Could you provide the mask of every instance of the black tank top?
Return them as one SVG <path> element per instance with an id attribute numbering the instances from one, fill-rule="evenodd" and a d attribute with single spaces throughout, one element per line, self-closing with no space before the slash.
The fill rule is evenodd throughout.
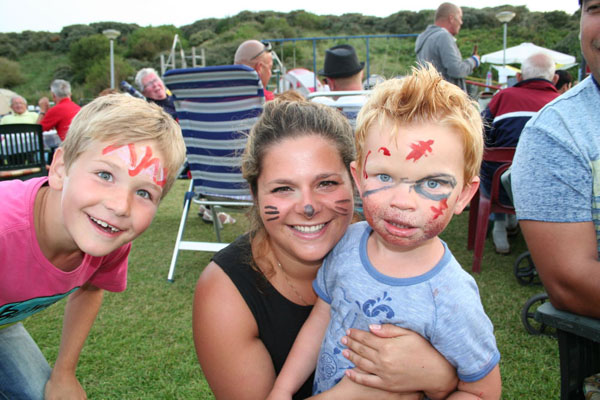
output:
<path id="1" fill-rule="evenodd" d="M 278 375 L 300 329 L 312 310 L 312 306 L 301 306 L 290 301 L 279 293 L 262 274 L 254 270 L 250 265 L 251 257 L 251 248 L 248 234 L 239 237 L 227 247 L 215 254 L 212 260 L 221 267 L 235 285 L 251 311 L 258 325 L 259 337 L 267 349 L 272 359 L 276 374 Z M 312 391 L 313 373 L 292 399 L 304 399 L 311 396 Z"/>

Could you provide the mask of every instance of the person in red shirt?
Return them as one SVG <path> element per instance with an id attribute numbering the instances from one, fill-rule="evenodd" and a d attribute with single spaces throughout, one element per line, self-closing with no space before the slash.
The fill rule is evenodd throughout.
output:
<path id="1" fill-rule="evenodd" d="M 80 111 L 80 106 L 75 103 L 71 100 L 71 87 L 69 82 L 59 79 L 55 79 L 51 84 L 50 88 L 55 106 L 50 108 L 48 97 L 41 98 L 38 102 L 40 111 L 37 123 L 42 125 L 44 131 L 55 129 L 62 142 L 64 141 L 72 119 Z"/>
<path id="2" fill-rule="evenodd" d="M 262 83 L 264 90 L 265 100 L 269 101 L 274 99 L 274 93 L 267 90 L 267 85 L 272 75 L 273 61 L 272 49 L 270 43 L 265 43 L 255 40 L 248 40 L 239 45 L 234 57 L 234 64 L 238 65 L 243 64 L 255 69 Z"/>

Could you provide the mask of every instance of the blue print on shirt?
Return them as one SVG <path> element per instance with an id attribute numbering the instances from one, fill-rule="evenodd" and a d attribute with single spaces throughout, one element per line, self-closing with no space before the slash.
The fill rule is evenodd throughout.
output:
<path id="1" fill-rule="evenodd" d="M 66 293 L 54 295 L 54 296 L 41 297 L 30 299 L 20 302 L 10 303 L 0 306 L 0 325 L 11 324 L 22 320 L 32 315 L 45 309 L 56 302 L 67 296 L 79 288 L 78 286 Z"/>
<path id="2" fill-rule="evenodd" d="M 392 308 L 386 304 L 380 304 L 385 301 L 389 303 L 392 299 L 388 296 L 387 292 L 384 292 L 382 297 L 378 297 L 375 299 L 371 299 L 364 302 L 362 306 L 360 304 L 357 300 L 356 303 L 363 313 L 368 317 L 377 317 L 380 313 L 387 319 L 393 318 L 395 314 Z"/>

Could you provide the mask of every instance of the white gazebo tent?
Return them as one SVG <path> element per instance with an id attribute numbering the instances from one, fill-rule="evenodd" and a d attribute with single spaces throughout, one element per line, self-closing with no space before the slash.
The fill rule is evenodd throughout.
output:
<path id="1" fill-rule="evenodd" d="M 10 100 L 12 96 L 16 95 L 16 93 L 10 90 L 2 88 L 0 88 L 0 116 L 7 114 L 10 112 Z"/>
<path id="2" fill-rule="evenodd" d="M 520 64 L 530 55 L 541 52 L 549 55 L 554 60 L 558 67 L 569 66 L 573 66 L 576 61 L 575 57 L 567 54 L 562 53 L 539 46 L 529 42 L 525 42 L 517 46 L 511 47 L 506 49 L 506 64 Z M 501 50 L 481 56 L 481 61 L 498 65 L 502 65 L 504 61 L 504 50 Z M 505 84 L 507 80 L 507 76 L 510 76 L 510 72 L 495 67 L 499 72 L 499 77 L 498 81 Z"/>

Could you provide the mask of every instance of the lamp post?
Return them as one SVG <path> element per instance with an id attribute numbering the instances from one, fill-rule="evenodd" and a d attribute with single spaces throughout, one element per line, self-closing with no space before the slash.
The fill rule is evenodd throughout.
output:
<path id="1" fill-rule="evenodd" d="M 110 88 L 113 89 L 115 88 L 114 69 L 114 57 L 113 42 L 120 34 L 119 30 L 111 29 L 107 29 L 102 32 L 104 36 L 106 36 L 110 41 Z"/>
<path id="2" fill-rule="evenodd" d="M 506 65 L 506 56 L 507 36 L 507 23 L 511 21 L 514 18 L 516 14 L 514 12 L 510 11 L 503 11 L 496 14 L 496 18 L 504 25 L 503 40 L 503 67 L 507 66 Z"/>

